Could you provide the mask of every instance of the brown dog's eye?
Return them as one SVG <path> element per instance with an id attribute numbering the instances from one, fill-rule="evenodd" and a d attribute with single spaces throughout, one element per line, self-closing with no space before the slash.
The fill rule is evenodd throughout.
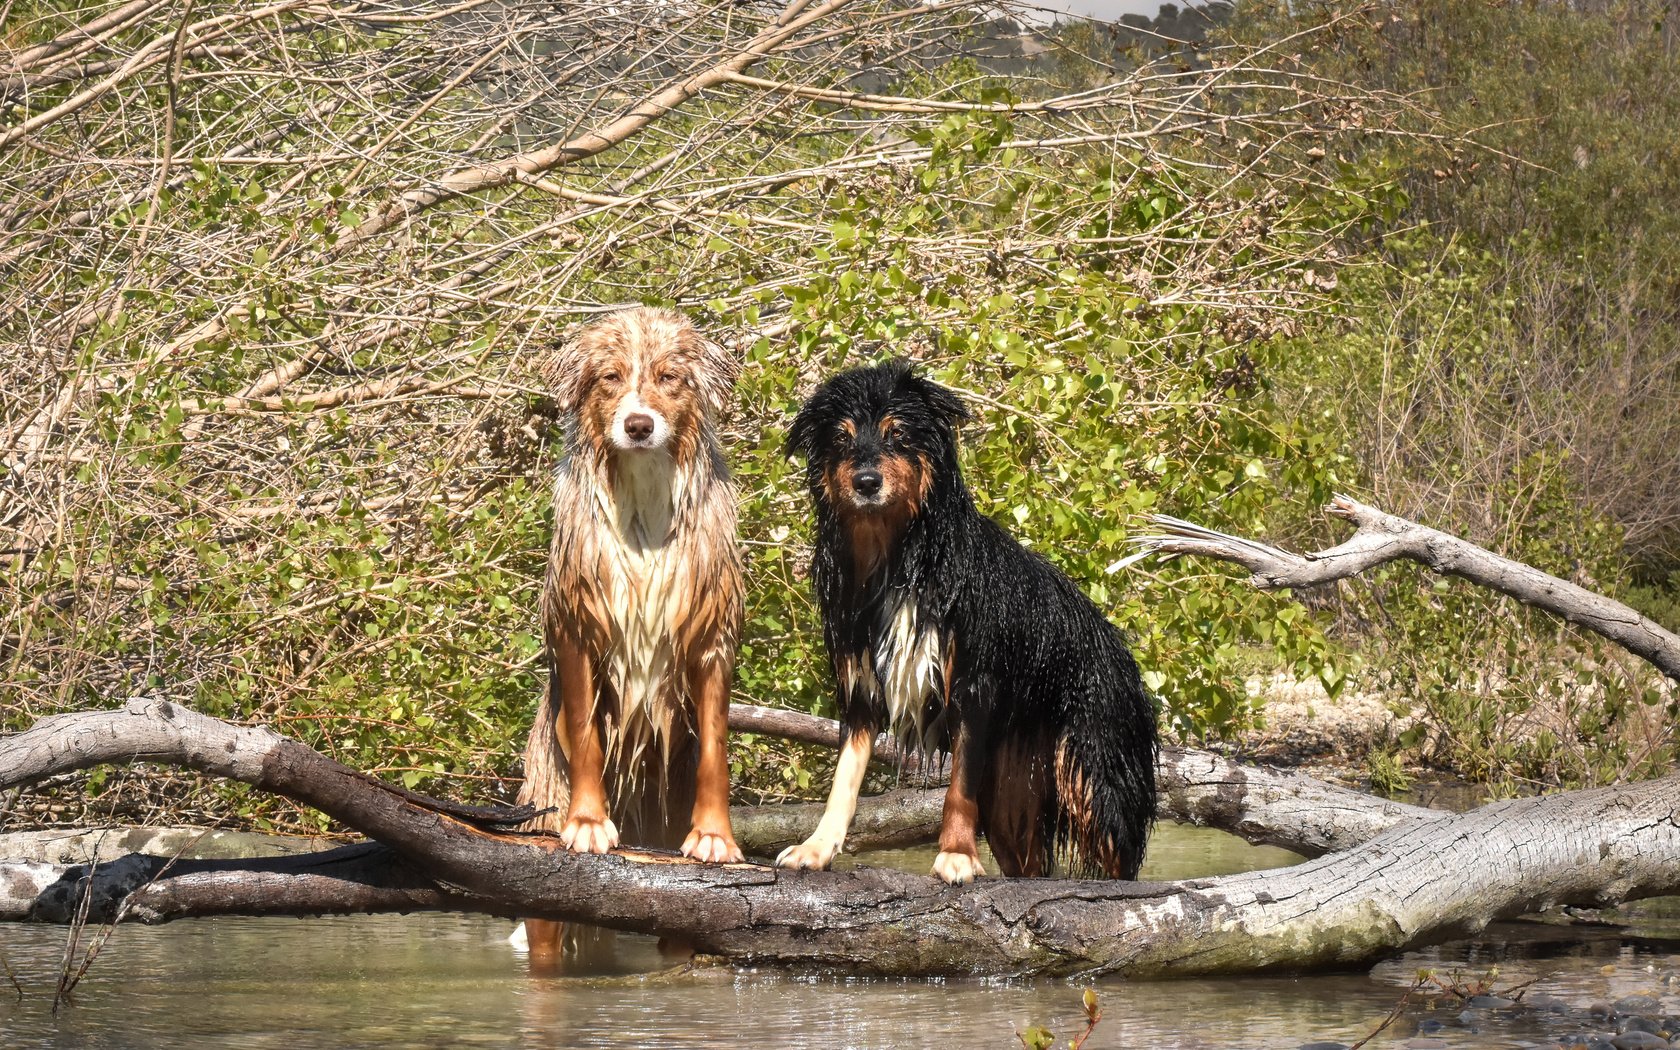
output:
<path id="1" fill-rule="evenodd" d="M 659 377 L 659 381 L 661 385 L 669 386 L 681 383 L 682 377 L 679 373 L 667 371 L 662 373 Z"/>
<path id="2" fill-rule="evenodd" d="M 605 372 L 601 378 L 603 382 L 615 385 L 622 381 L 622 376 L 617 370 Z"/>

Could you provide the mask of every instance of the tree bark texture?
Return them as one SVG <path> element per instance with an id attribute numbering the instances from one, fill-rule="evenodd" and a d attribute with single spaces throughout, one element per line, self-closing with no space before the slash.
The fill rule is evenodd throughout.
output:
<path id="1" fill-rule="evenodd" d="M 373 900 L 390 907 L 451 907 L 585 922 L 670 936 L 739 963 L 832 967 L 892 975 L 1120 973 L 1141 978 L 1358 965 L 1415 945 L 1476 931 L 1490 921 L 1564 903 L 1595 905 L 1680 891 L 1680 778 L 1493 804 L 1463 815 L 1391 814 L 1394 824 L 1364 843 L 1290 868 L 1171 883 L 988 879 L 957 889 L 926 876 L 869 868 L 843 872 L 791 872 L 750 864 L 708 866 L 664 854 L 627 850 L 605 856 L 572 855 L 550 837 L 495 830 L 509 815 L 438 803 L 391 788 L 265 730 L 235 727 L 162 700 L 140 699 L 119 711 L 62 715 L 0 742 L 0 789 L 100 762 L 142 757 L 229 776 L 314 806 L 390 847 L 359 846 L 276 861 L 253 878 L 183 861 L 146 887 L 160 861 L 123 858 L 109 875 L 138 888 L 127 898 L 129 918 L 156 921 L 184 914 L 265 911 L 300 886 L 309 902 L 295 911 L 320 911 L 324 891 L 308 880 L 336 879 L 346 911 Z M 56 874 L 31 917 L 55 921 L 80 882 L 77 873 Z M 15 866 L 0 881 L 7 898 L 30 890 Z"/>
<path id="2" fill-rule="evenodd" d="M 1442 574 L 1455 575 L 1561 617 L 1597 633 L 1652 664 L 1666 676 L 1680 683 L 1680 637 L 1625 605 L 1527 565 L 1499 556 L 1464 540 L 1365 505 L 1347 496 L 1338 496 L 1326 507 L 1328 513 L 1355 523 L 1357 530 L 1346 542 L 1328 550 L 1300 556 L 1250 539 L 1233 536 L 1169 516 L 1156 516 L 1151 520 L 1167 532 L 1136 541 L 1148 553 L 1209 556 L 1237 563 L 1251 571 L 1250 583 L 1265 590 L 1319 585 L 1354 576 L 1370 568 L 1401 558 L 1416 561 Z"/>

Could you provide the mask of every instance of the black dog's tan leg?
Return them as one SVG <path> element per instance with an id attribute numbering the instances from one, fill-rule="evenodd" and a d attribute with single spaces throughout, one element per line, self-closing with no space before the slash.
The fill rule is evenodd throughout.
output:
<path id="1" fill-rule="evenodd" d="M 1041 737 L 1016 735 L 996 745 L 990 758 L 987 777 L 980 781 L 979 804 L 984 815 L 984 835 L 1001 874 L 1008 877 L 1041 877 L 1047 875 L 1050 852 L 1046 839 L 1054 827 L 1047 819 L 1047 810 L 1056 796 L 1054 748 Z"/>
<path id="2" fill-rule="evenodd" d="M 691 693 L 695 701 L 699 749 L 696 790 L 690 831 L 682 847 L 683 854 L 705 862 L 719 863 L 744 861 L 744 857 L 733 837 L 729 815 L 729 773 L 727 745 L 730 668 L 725 660 L 713 654 L 696 658 L 688 670 Z"/>
<path id="3" fill-rule="evenodd" d="M 979 807 L 977 790 L 982 772 L 983 760 L 975 745 L 972 732 L 966 724 L 959 722 L 952 735 L 952 771 L 943 809 L 938 853 L 931 872 L 951 885 L 962 885 L 984 874 L 978 858 Z"/>
<path id="4" fill-rule="evenodd" d="M 815 831 L 804 843 L 786 848 L 777 858 L 776 864 L 781 867 L 797 869 L 827 869 L 842 847 L 856 808 L 859 794 L 872 752 L 875 729 L 871 727 L 854 728 L 843 744 L 830 794 L 823 814 Z"/>
<path id="5" fill-rule="evenodd" d="M 562 750 L 567 754 L 571 793 L 567 817 L 559 836 L 566 847 L 578 852 L 604 853 L 620 844 L 618 831 L 608 816 L 603 779 L 605 758 L 601 732 L 595 721 L 595 685 L 593 663 L 580 645 L 568 637 L 556 641 L 554 656 L 561 699 L 561 716 L 556 725 Z"/>

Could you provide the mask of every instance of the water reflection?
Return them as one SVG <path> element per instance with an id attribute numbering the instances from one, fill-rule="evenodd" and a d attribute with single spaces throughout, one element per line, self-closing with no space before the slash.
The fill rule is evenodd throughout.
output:
<path id="1" fill-rule="evenodd" d="M 22 1001 L 0 995 L 0 1044 L 9 1047 L 133 1047 L 203 1045 L 301 1050 L 339 1046 L 739 1047 L 1011 1047 L 1018 1029 L 1043 1023 L 1066 1039 L 1078 1031 L 1080 983 L 1059 981 L 887 981 L 720 970 L 675 981 L 656 975 L 561 979 L 533 975 L 505 943 L 510 923 L 472 916 L 420 915 L 314 919 L 213 919 L 119 930 L 70 1006 L 54 1018 L 49 1009 L 65 931 L 46 927 L 0 926 L 0 947 L 26 985 Z M 1583 941 L 1579 929 L 1555 934 L 1532 924 L 1497 929 L 1478 942 L 1414 954 L 1365 974 L 1097 985 L 1105 1014 L 1092 1047 L 1294 1047 L 1317 1038 L 1352 1042 L 1376 1026 L 1420 965 L 1481 967 L 1500 961 L 1502 983 L 1541 975 L 1546 991 L 1581 1002 L 1642 992 L 1661 995 L 1669 1008 L 1672 914 L 1656 908 L 1648 941 L 1608 935 Z M 1145 876 L 1168 878 L 1287 863 L 1284 851 L 1258 851 L 1220 833 L 1168 827 L 1158 837 Z M 1496 1029 L 1502 1042 L 1554 1032 L 1564 1021 L 1458 1020 L 1454 1011 L 1433 1034 L 1451 1046 L 1483 1046 Z M 653 971 L 665 965 L 650 938 L 618 936 L 613 966 L 620 971 Z M 933 854 L 921 849 L 876 857 L 924 872 Z M 1406 1037 L 1417 1030 L 1414 1016 L 1395 1030 Z"/>

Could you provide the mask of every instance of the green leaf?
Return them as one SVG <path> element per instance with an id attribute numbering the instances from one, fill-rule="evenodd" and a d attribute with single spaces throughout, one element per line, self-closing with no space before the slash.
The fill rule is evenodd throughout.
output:
<path id="1" fill-rule="evenodd" d="M 1048 1050 L 1054 1044 L 1055 1038 L 1054 1033 L 1041 1026 L 1035 1025 L 1017 1033 L 1018 1038 L 1026 1050 Z"/>

